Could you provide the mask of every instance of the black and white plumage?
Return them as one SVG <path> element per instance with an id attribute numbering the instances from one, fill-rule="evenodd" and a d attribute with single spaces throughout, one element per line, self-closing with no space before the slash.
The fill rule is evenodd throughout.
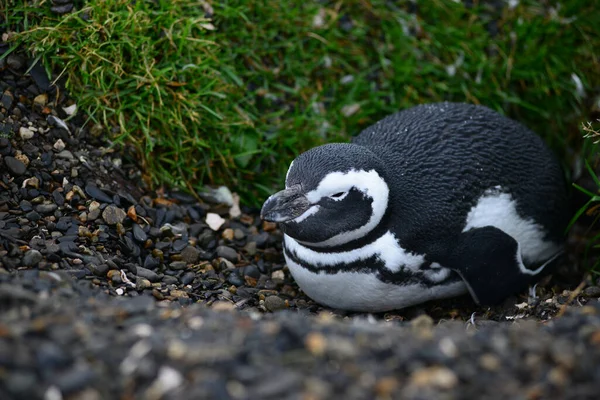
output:
<path id="1" fill-rule="evenodd" d="M 261 214 L 264 219 L 279 222 L 284 235 L 284 254 L 291 273 L 304 292 L 316 301 L 335 308 L 374 312 L 402 308 L 432 299 L 451 297 L 468 291 L 480 304 L 491 304 L 524 289 L 546 271 L 562 250 L 563 234 L 568 221 L 568 200 L 567 187 L 560 165 L 540 138 L 522 125 L 485 107 L 458 103 L 438 103 L 418 106 L 393 114 L 361 132 L 351 143 L 322 145 L 303 153 L 292 162 L 286 177 L 286 188 L 266 199 Z"/>

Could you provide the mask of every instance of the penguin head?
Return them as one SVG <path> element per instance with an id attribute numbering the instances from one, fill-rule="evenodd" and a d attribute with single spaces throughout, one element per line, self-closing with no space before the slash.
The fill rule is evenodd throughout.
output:
<path id="1" fill-rule="evenodd" d="M 354 144 L 335 143 L 316 147 L 298 156 L 290 165 L 286 178 L 286 188 L 268 198 L 261 209 L 261 219 L 279 223 L 283 232 L 300 243 L 315 247 L 329 247 L 338 246 L 364 237 L 379 225 L 388 208 L 389 189 L 384 177 L 383 164 L 379 158 L 365 147 Z"/>

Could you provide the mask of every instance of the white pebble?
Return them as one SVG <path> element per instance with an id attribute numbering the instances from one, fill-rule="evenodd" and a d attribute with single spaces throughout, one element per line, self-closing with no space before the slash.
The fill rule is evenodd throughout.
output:
<path id="1" fill-rule="evenodd" d="M 63 111 L 69 116 L 71 116 L 75 114 L 77 110 L 77 106 L 76 104 L 72 104 L 72 105 L 67 107 L 63 107 Z"/>
<path id="2" fill-rule="evenodd" d="M 58 151 L 61 151 L 65 149 L 66 145 L 65 144 L 62 140 L 63 139 L 59 139 L 54 143 L 53 147 Z"/>
<path id="3" fill-rule="evenodd" d="M 30 139 L 34 136 L 34 132 L 31 130 L 25 127 L 22 127 L 19 129 L 19 133 L 20 137 L 24 140 L 28 140 Z"/>
<path id="4" fill-rule="evenodd" d="M 225 220 L 217 214 L 215 213 L 207 213 L 206 218 L 206 222 L 209 227 L 214 231 L 218 231 L 225 222 Z"/>

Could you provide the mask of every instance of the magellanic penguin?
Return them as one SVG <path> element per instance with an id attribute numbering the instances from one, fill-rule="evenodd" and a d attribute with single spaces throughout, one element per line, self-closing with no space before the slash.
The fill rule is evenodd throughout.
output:
<path id="1" fill-rule="evenodd" d="M 458 103 L 437 103 L 417 106 L 389 116 L 364 130 L 349 143 L 328 144 L 314 148 L 298 156 L 288 168 L 284 189 L 265 200 L 261 213 L 263 219 L 279 223 L 284 235 L 284 254 L 288 267 L 299 286 L 312 299 L 330 307 L 356 311 L 378 312 L 402 308 L 426 301 L 460 295 L 468 291 L 478 304 L 490 305 L 524 289 L 545 272 L 562 251 L 563 237 L 568 221 L 568 190 L 561 167 L 541 138 L 520 124 L 485 107 Z"/>

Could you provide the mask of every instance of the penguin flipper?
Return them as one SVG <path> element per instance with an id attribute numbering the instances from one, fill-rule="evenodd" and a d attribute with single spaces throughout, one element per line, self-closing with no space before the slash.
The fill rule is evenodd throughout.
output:
<path id="1" fill-rule="evenodd" d="M 456 246 L 452 253 L 451 261 L 448 267 L 458 273 L 466 284 L 475 302 L 482 305 L 492 305 L 500 302 L 512 294 L 525 290 L 545 268 L 552 261 L 561 253 L 557 254 L 537 269 L 532 270 L 525 267 L 521 257 L 519 244 L 512 236 L 493 226 L 476 228 L 462 233 Z"/>

